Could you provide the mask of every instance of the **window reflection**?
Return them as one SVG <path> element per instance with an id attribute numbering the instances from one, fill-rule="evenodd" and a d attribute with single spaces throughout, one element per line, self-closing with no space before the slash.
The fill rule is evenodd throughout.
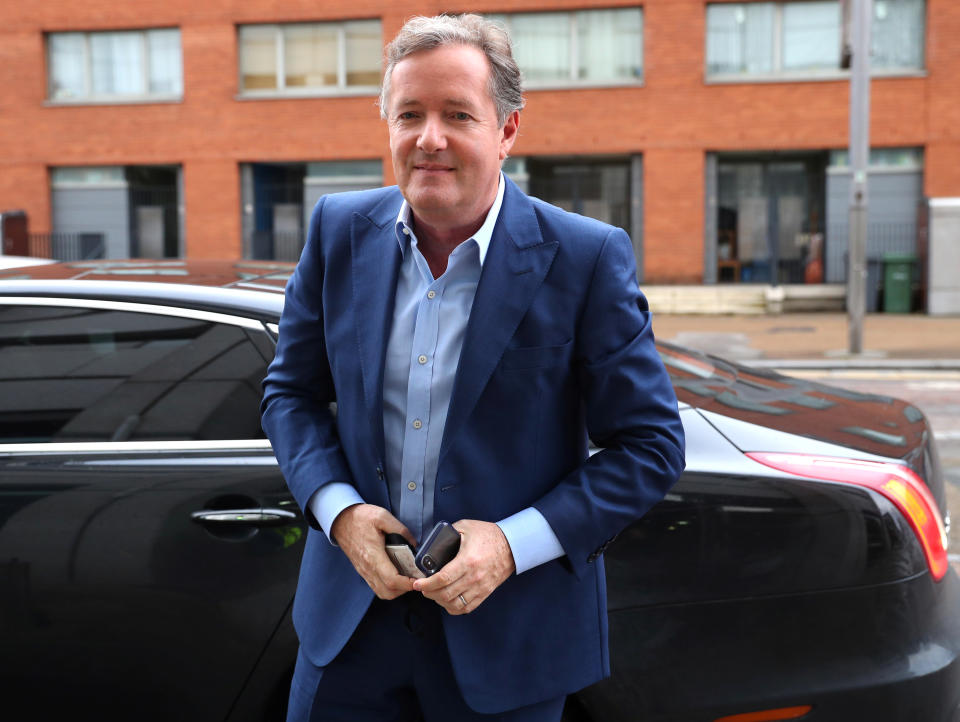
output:
<path id="1" fill-rule="evenodd" d="M 763 370 L 731 365 L 715 357 L 688 351 L 663 343 L 658 343 L 658 352 L 670 376 L 679 401 L 698 409 L 784 432 L 854 447 L 880 455 L 901 456 L 905 448 L 921 443 L 927 427 L 922 413 L 914 407 L 887 396 L 861 393 Z"/>
<path id="2" fill-rule="evenodd" d="M 265 374 L 266 363 L 240 328 L 178 317 L 76 308 L 11 306 L 0 310 L 0 440 L 4 443 L 67 441 L 202 440 L 263 438 L 259 423 L 260 381 Z"/>

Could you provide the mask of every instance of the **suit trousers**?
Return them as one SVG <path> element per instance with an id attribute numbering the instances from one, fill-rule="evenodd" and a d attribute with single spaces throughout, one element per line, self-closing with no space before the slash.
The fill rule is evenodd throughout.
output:
<path id="1" fill-rule="evenodd" d="M 452 668 L 441 621 L 442 607 L 412 591 L 392 601 L 374 599 L 370 608 L 344 648 L 328 666 L 316 668 L 300 650 L 290 692 L 286 722 L 560 722 L 566 696 L 498 714 L 480 714 L 470 709 L 461 696 Z M 512 660 L 504 659 L 500 663 L 510 666 Z"/>

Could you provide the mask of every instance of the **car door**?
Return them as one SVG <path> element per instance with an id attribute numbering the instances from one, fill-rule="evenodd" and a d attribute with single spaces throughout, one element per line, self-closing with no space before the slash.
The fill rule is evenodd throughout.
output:
<path id="1" fill-rule="evenodd" d="M 0 298 L 0 683 L 5 712 L 27 708 L 35 719 L 66 711 L 119 719 L 216 719 L 225 717 L 292 601 L 305 527 L 259 426 L 260 385 L 273 345 L 261 322 L 233 315 L 126 302 L 45 298 Z"/>

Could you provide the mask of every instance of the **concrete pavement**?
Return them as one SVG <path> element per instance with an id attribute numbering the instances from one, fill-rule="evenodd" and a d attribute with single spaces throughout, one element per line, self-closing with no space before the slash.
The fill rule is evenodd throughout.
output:
<path id="1" fill-rule="evenodd" d="M 960 369 L 960 316 L 931 316 L 916 314 L 868 314 L 864 320 L 863 354 L 852 358 L 848 353 L 848 321 L 845 313 L 789 313 L 773 315 L 681 315 L 659 314 L 654 311 L 653 329 L 658 340 L 672 342 L 734 360 L 766 366 L 801 368 L 833 367 L 916 368 Z"/>

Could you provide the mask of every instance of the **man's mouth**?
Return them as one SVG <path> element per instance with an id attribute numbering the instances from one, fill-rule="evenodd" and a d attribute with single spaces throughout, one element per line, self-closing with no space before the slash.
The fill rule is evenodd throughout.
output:
<path id="1" fill-rule="evenodd" d="M 452 171 L 453 168 L 445 165 L 429 163 L 419 163 L 414 165 L 414 169 L 417 170 L 431 172 L 441 172 Z"/>

